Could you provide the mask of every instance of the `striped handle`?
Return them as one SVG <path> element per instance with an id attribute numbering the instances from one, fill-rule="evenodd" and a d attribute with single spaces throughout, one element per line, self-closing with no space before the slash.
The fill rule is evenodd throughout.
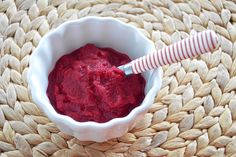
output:
<path id="1" fill-rule="evenodd" d="M 184 59 L 191 58 L 198 55 L 208 52 L 213 51 L 217 46 L 218 48 L 218 38 L 214 31 L 208 30 L 207 30 L 185 39 L 168 46 L 161 49 L 156 52 L 148 54 L 149 55 L 144 56 L 132 61 L 131 64 L 132 70 L 134 74 L 142 73 L 143 72 L 165 65 L 173 63 L 178 62 Z"/>

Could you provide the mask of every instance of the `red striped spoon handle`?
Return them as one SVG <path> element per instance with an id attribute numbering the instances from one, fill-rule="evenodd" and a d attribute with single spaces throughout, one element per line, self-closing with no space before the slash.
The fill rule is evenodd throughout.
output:
<path id="1" fill-rule="evenodd" d="M 122 71 L 123 69 L 126 74 L 132 74 L 130 73 L 136 74 L 144 72 L 158 67 L 178 62 L 185 59 L 190 58 L 212 51 L 218 47 L 218 43 L 219 41 L 217 36 L 215 32 L 210 30 L 208 30 L 196 34 L 185 39 L 163 48 L 159 50 L 158 51 L 139 58 L 132 61 L 129 68 L 124 66 L 119 67 Z M 127 72 L 125 72 L 126 69 L 131 69 Z"/>

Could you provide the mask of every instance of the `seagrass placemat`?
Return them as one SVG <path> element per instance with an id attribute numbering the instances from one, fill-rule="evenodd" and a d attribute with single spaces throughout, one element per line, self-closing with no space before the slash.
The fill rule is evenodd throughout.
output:
<path id="1" fill-rule="evenodd" d="M 236 81 L 236 1 L 216 0 L 193 0 L 189 1 L 185 0 L 146 0 L 142 1 L 130 0 L 92 0 L 84 1 L 70 0 L 66 1 L 62 0 L 0 0 L 0 45 L 1 51 L 0 70 L 0 152 L 2 157 L 58 156 L 99 157 L 119 157 L 174 156 L 236 156 L 236 98 L 235 93 Z M 163 85 L 154 103 L 143 120 L 137 123 L 135 128 L 121 138 L 110 140 L 104 143 L 84 142 L 60 132 L 56 127 L 37 107 L 30 99 L 26 79 L 30 55 L 37 45 L 44 34 L 66 21 L 80 18 L 88 15 L 101 16 L 111 16 L 137 27 L 149 38 L 154 42 L 157 49 L 195 33 L 209 28 L 214 30 L 219 34 L 222 45 L 219 49 L 211 54 L 206 54 L 192 60 L 186 60 L 181 63 L 164 67 Z"/>

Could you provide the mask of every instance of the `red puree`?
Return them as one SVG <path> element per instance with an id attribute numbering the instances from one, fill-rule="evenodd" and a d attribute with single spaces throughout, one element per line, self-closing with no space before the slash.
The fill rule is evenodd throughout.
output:
<path id="1" fill-rule="evenodd" d="M 126 78 L 122 71 L 117 68 L 118 66 L 129 62 L 130 60 L 128 56 L 120 53 L 110 48 L 98 48 L 92 44 L 88 44 L 81 48 L 80 48 L 69 54 L 65 55 L 58 60 L 53 70 L 49 75 L 49 83 L 47 93 L 52 104 L 57 111 L 62 114 L 67 115 L 80 122 L 89 121 L 102 122 L 106 122 L 114 118 L 126 116 L 130 111 L 141 103 L 144 97 L 145 79 L 140 75 L 132 75 Z"/>

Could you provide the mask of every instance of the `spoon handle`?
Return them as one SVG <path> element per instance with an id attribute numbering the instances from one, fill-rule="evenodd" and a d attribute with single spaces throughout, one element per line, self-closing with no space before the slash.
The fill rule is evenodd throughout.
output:
<path id="1" fill-rule="evenodd" d="M 219 41 L 217 36 L 215 32 L 210 30 L 208 30 L 196 34 L 185 39 L 177 42 L 169 46 L 165 47 L 161 49 L 156 52 L 151 53 L 147 55 L 134 60 L 131 63 L 132 73 L 135 74 L 141 73 L 158 67 L 178 62 L 185 59 L 190 58 L 212 51 L 216 48 L 218 47 L 218 43 Z"/>

